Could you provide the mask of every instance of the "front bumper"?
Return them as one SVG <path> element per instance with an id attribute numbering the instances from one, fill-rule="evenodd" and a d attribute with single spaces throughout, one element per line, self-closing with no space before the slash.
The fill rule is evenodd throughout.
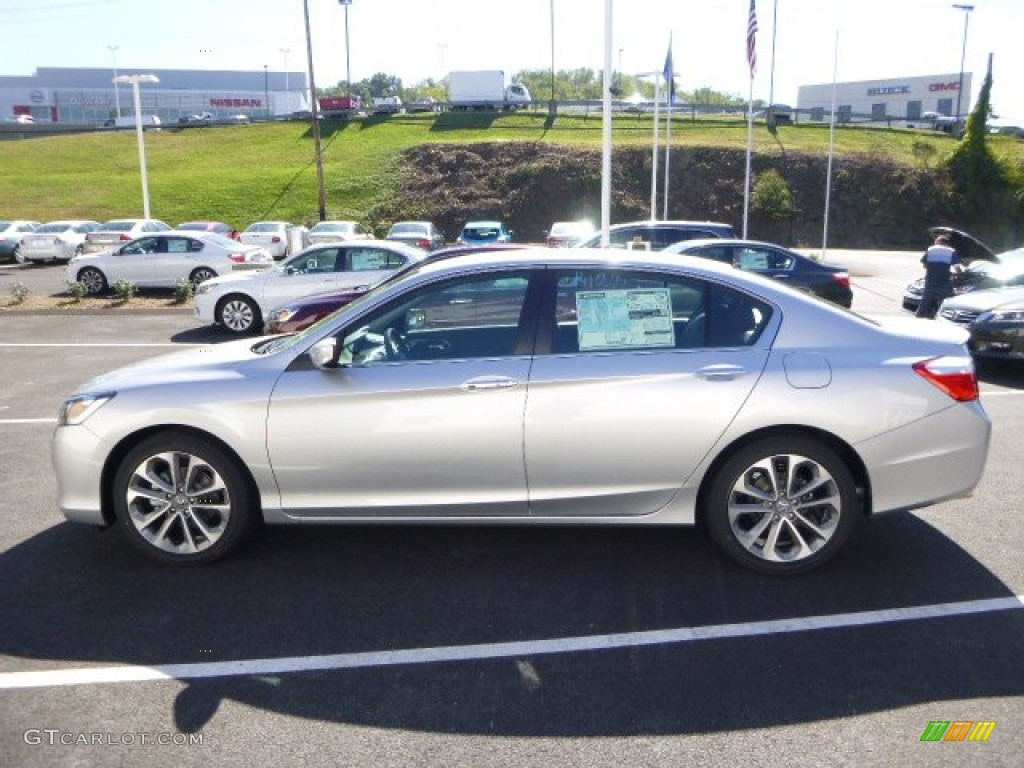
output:
<path id="1" fill-rule="evenodd" d="M 51 445 L 51 460 L 56 474 L 58 490 L 58 507 L 68 520 L 98 525 L 107 524 L 103 515 L 101 497 L 101 479 L 103 467 L 112 446 L 99 438 L 83 425 L 57 427 Z"/>

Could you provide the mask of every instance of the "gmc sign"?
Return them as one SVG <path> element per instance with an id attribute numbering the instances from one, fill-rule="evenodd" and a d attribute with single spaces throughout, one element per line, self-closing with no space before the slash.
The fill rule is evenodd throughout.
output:
<path id="1" fill-rule="evenodd" d="M 956 80 L 951 82 L 937 83 L 933 83 L 929 85 L 929 91 L 933 92 L 940 91 L 954 91 L 959 90 L 960 85 Z"/>

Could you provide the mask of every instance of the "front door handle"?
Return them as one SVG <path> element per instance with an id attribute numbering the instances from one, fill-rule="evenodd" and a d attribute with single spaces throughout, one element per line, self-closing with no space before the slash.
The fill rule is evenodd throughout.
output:
<path id="1" fill-rule="evenodd" d="M 461 385 L 461 389 L 465 391 L 477 391 L 514 388 L 520 385 L 518 381 L 507 377 L 499 376 L 481 376 L 465 382 Z"/>

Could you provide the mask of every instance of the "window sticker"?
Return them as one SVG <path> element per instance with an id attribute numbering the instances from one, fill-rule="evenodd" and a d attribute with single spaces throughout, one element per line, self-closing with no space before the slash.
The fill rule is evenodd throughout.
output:
<path id="1" fill-rule="evenodd" d="M 675 347 L 670 289 L 666 288 L 597 291 L 581 291 L 576 293 L 576 302 L 580 351 L 608 349 L 666 347 Z"/>
<path id="2" fill-rule="evenodd" d="M 388 254 L 375 251 L 353 251 L 351 257 L 352 271 L 370 271 L 386 269 L 388 265 Z"/>

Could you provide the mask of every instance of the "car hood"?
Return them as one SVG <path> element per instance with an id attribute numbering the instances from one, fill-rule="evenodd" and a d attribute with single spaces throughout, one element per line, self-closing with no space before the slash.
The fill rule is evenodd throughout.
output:
<path id="1" fill-rule="evenodd" d="M 990 261 L 997 261 L 998 259 L 994 251 L 985 244 L 967 232 L 946 226 L 933 226 L 928 229 L 928 234 L 933 240 L 940 235 L 946 235 L 952 238 L 953 247 L 959 252 L 963 260 L 967 262 L 979 260 Z"/>
<path id="2" fill-rule="evenodd" d="M 1017 287 L 1013 288 L 1001 288 L 964 293 L 953 298 L 947 299 L 942 304 L 942 308 L 966 311 L 983 311 L 1008 302 L 1024 301 L 1024 287 Z"/>
<path id="3" fill-rule="evenodd" d="M 208 285 L 210 289 L 215 289 L 223 285 L 235 285 L 241 282 L 247 282 L 255 281 L 262 282 L 276 274 L 280 274 L 274 265 L 267 269 L 243 270 L 236 271 L 204 281 L 203 285 Z"/>
<path id="4" fill-rule="evenodd" d="M 253 348 L 261 343 L 261 339 L 243 339 L 237 341 L 201 346 L 160 356 L 111 371 L 92 379 L 76 391 L 83 392 L 124 391 L 152 386 L 186 382 L 193 383 L 240 379 L 244 377 L 243 367 L 255 361 L 267 360 L 272 356 L 262 356 L 253 352 Z"/>

